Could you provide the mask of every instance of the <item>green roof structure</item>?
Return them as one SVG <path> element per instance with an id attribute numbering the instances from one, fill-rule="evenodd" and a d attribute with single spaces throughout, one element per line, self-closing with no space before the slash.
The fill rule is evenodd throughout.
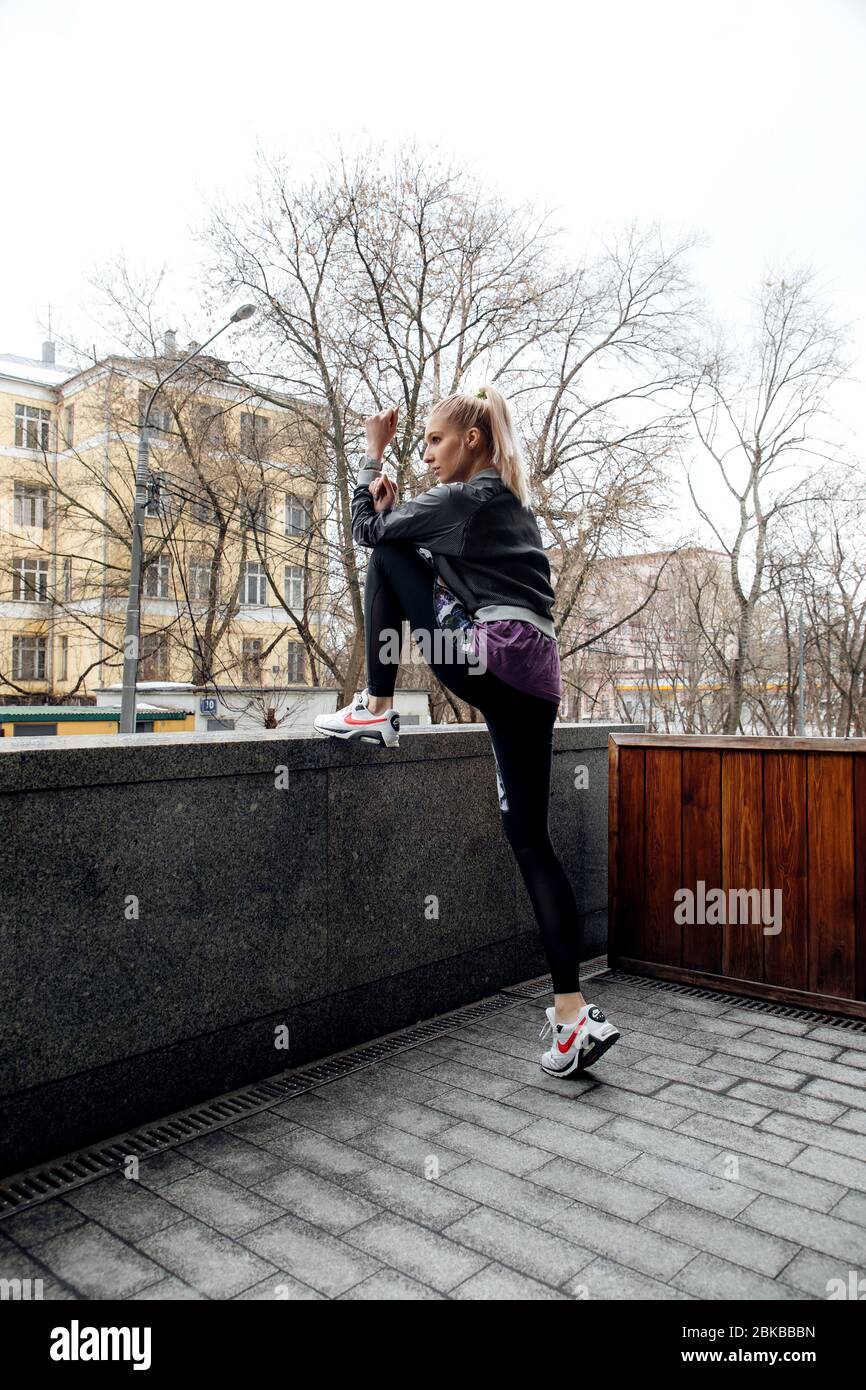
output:
<path id="1" fill-rule="evenodd" d="M 121 712 L 119 708 L 90 706 L 62 706 L 42 706 L 0 707 L 0 723 L 12 722 L 99 721 L 120 721 Z M 137 721 L 170 720 L 183 720 L 194 712 L 176 709 L 144 710 L 139 709 L 135 712 Z"/>

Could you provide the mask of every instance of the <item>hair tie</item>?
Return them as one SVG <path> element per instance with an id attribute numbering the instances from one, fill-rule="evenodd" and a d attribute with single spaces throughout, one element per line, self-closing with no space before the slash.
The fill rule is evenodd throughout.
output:
<path id="1" fill-rule="evenodd" d="M 477 397 L 483 400 L 487 400 L 487 393 L 486 388 L 482 387 L 475 393 Z"/>

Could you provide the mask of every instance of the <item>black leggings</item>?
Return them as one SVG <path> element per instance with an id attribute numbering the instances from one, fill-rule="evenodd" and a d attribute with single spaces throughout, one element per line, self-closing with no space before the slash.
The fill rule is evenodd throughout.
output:
<path id="1" fill-rule="evenodd" d="M 579 963 L 584 927 L 572 888 L 551 841 L 548 822 L 554 723 L 558 709 L 557 703 L 521 691 L 498 678 L 492 671 L 473 669 L 471 662 L 459 661 L 458 642 L 451 632 L 439 627 L 433 600 L 434 572 L 430 563 L 411 542 L 381 542 L 371 548 L 365 583 L 365 646 L 369 694 L 390 697 L 395 689 L 404 619 L 409 621 L 412 636 L 421 643 L 421 654 L 439 679 L 454 695 L 479 709 L 484 716 L 492 744 L 502 822 L 530 896 L 543 941 L 555 994 L 579 991 Z"/>

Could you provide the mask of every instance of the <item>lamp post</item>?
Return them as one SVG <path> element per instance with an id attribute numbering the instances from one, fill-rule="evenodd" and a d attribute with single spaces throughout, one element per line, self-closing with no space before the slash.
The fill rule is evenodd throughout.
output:
<path id="1" fill-rule="evenodd" d="M 120 729 L 120 733 L 134 733 L 136 718 L 136 690 L 140 629 L 140 597 L 144 518 L 149 476 L 149 452 L 148 429 L 149 415 L 157 395 L 167 382 L 232 324 L 248 319 L 255 313 L 255 305 L 246 304 L 238 308 L 227 323 L 221 326 L 212 336 L 181 360 L 164 379 L 155 386 L 148 399 L 141 428 L 135 482 L 132 537 L 130 581 L 125 634 Z"/>

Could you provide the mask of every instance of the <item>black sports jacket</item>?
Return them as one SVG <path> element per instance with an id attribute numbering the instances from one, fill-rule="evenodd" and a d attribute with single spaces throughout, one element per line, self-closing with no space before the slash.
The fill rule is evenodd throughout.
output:
<path id="1" fill-rule="evenodd" d="M 526 620 L 551 637 L 557 636 L 552 614 L 554 599 L 550 568 L 535 516 L 504 483 L 493 466 L 480 470 L 469 481 L 439 484 L 388 512 L 376 514 L 369 484 L 382 470 L 367 463 L 358 473 L 351 503 L 352 529 L 355 542 L 370 548 L 382 540 L 409 542 L 430 553 L 433 568 L 478 622 L 514 618 Z"/>

